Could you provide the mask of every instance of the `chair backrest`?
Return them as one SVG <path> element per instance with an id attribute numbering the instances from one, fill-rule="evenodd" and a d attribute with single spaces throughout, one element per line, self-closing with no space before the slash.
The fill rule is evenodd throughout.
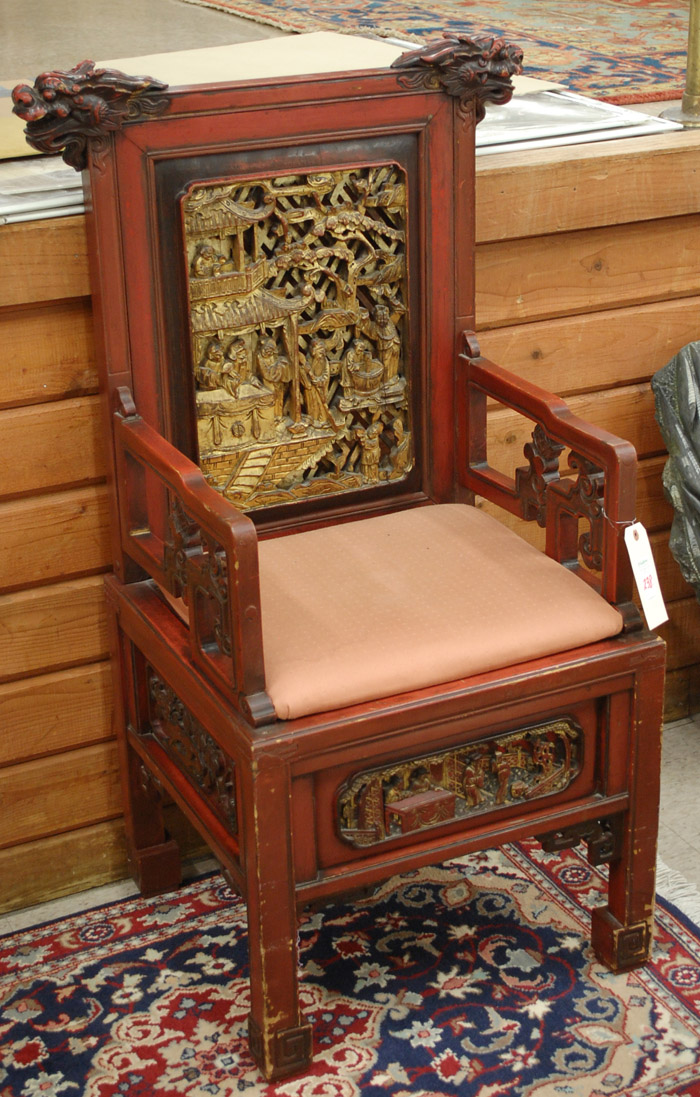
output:
<path id="1" fill-rule="evenodd" d="M 458 332 L 473 325 L 474 128 L 487 100 L 503 101 L 511 95 L 510 75 L 519 69 L 520 52 L 495 38 L 445 37 L 432 45 L 400 55 L 392 68 L 170 89 L 147 77 L 129 77 L 85 63 L 69 73 L 51 73 L 15 92 L 16 110 L 29 120 L 28 133 L 38 148 L 64 148 L 70 163 L 89 167 L 93 271 L 106 387 L 128 389 L 140 418 L 196 464 L 211 487 L 252 517 L 259 530 L 277 532 L 456 496 L 454 398 Z"/>

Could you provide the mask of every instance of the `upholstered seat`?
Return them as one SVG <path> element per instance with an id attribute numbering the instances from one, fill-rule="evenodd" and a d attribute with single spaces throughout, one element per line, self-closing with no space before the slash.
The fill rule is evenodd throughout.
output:
<path id="1" fill-rule="evenodd" d="M 279 719 L 289 719 L 433 685 L 566 650 L 618 634 L 622 628 L 622 616 L 585 582 L 483 512 L 466 505 L 448 504 L 420 508 L 314 530 L 260 543 L 259 550 L 263 636 L 268 691 Z"/>

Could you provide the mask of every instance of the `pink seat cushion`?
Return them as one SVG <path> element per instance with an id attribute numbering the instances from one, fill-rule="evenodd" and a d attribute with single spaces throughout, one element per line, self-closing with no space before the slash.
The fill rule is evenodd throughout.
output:
<path id="1" fill-rule="evenodd" d="M 531 546 L 494 519 L 467 505 L 451 504 L 424 507 L 265 541 L 260 544 L 260 574 L 267 689 L 280 719 L 289 719 L 442 683 L 587 644 L 620 633 L 622 616 L 578 577 Z"/>

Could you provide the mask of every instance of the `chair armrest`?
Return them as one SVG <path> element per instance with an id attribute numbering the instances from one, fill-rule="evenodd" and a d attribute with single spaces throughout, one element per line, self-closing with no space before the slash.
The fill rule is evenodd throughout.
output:
<path id="1" fill-rule="evenodd" d="M 188 611 L 191 655 L 196 666 L 222 688 L 248 721 L 256 726 L 276 718 L 265 686 L 256 528 L 250 519 L 208 485 L 199 468 L 138 415 L 128 390 L 119 388 L 114 434 L 120 533 L 123 550 L 175 599 L 182 599 Z"/>
<path id="2" fill-rule="evenodd" d="M 574 415 L 563 400 L 482 357 L 474 334 L 464 333 L 465 348 L 460 357 L 458 401 L 460 410 L 459 461 L 461 485 L 526 520 L 535 520 L 546 529 L 546 553 L 583 577 L 623 613 L 627 629 L 639 627 L 642 619 L 633 603 L 633 578 L 624 540 L 624 529 L 635 521 L 636 453 L 632 444 Z M 523 449 L 529 465 L 516 469 L 514 479 L 489 466 L 487 451 L 487 401 L 490 397 L 536 423 L 531 440 Z M 568 449 L 568 464 L 573 475 L 561 477 L 558 458 Z M 588 527 L 579 534 L 579 519 Z"/>

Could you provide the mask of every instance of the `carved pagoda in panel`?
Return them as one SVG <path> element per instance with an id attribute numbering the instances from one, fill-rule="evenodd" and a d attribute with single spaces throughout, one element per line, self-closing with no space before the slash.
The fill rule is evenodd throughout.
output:
<path id="1" fill-rule="evenodd" d="M 192 185 L 182 202 L 188 268 L 189 316 L 195 388 L 200 466 L 211 484 L 237 505 L 246 509 L 357 489 L 403 478 L 413 464 L 407 354 L 407 221 L 405 172 L 397 165 L 390 163 L 367 167 Z"/>

